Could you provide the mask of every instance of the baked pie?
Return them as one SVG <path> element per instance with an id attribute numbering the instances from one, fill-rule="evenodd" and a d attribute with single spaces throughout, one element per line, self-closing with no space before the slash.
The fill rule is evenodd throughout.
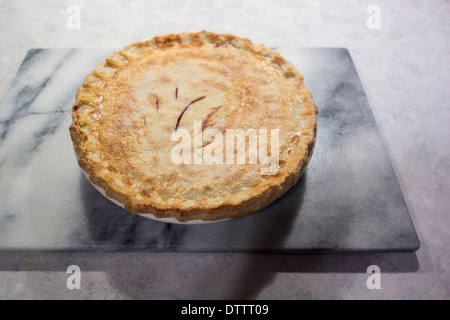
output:
<path id="1" fill-rule="evenodd" d="M 236 36 L 204 32 L 172 34 L 132 44 L 106 58 L 85 79 L 84 83 L 77 93 L 73 108 L 70 132 L 79 163 L 93 184 L 105 191 L 106 196 L 120 203 L 130 212 L 141 214 L 151 214 L 158 218 L 175 218 L 181 222 L 196 220 L 210 221 L 238 217 L 261 209 L 280 197 L 297 182 L 311 156 L 315 139 L 317 109 L 300 73 L 276 51 Z"/>

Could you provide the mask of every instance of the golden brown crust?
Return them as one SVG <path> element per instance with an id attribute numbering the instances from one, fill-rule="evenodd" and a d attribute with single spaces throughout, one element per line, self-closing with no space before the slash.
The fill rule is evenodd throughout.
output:
<path id="1" fill-rule="evenodd" d="M 261 209 L 281 196 L 298 181 L 312 154 L 316 131 L 316 107 L 309 92 L 303 83 L 303 77 L 295 68 L 275 51 L 236 36 L 203 31 L 199 33 L 172 34 L 133 44 L 113 54 L 95 68 L 78 91 L 73 109 L 70 133 L 82 169 L 88 173 L 91 181 L 105 190 L 106 195 L 122 203 L 127 210 L 136 213 L 150 213 L 159 218 L 174 217 L 180 221 L 198 220 L 213 220 L 238 217 Z M 202 165 L 188 164 L 175 165 L 169 161 L 168 151 L 178 142 L 171 142 L 170 134 L 179 127 L 192 128 L 192 122 L 198 120 L 203 128 L 214 127 L 223 132 L 227 129 L 275 128 L 280 130 L 280 166 L 276 175 L 262 176 L 258 165 Z M 183 110 L 192 101 L 196 104 L 183 114 Z"/>

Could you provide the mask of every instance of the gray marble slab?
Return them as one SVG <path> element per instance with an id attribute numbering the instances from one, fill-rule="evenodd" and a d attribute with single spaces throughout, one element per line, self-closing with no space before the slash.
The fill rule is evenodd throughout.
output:
<path id="1" fill-rule="evenodd" d="M 363 89 L 349 53 L 346 49 L 277 48 L 283 55 L 296 65 L 305 77 L 305 83 L 312 92 L 319 109 L 317 143 L 311 162 L 299 182 L 285 196 L 261 211 L 235 220 L 203 225 L 176 225 L 150 220 L 130 214 L 105 198 L 88 182 L 79 169 L 73 152 L 68 130 L 71 119 L 71 108 L 76 91 L 88 73 L 114 49 L 33 49 L 28 52 L 0 109 L 0 250 L 128 250 L 145 249 L 159 251 L 313 251 L 325 250 L 346 251 L 413 251 L 418 249 L 419 243 L 394 171 L 373 117 Z"/>

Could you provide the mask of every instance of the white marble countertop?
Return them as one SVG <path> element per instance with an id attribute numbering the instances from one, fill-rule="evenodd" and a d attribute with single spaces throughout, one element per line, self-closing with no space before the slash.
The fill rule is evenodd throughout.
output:
<path id="1" fill-rule="evenodd" d="M 401 6 L 393 6 L 392 1 L 251 1 L 45 1 L 4 1 L 0 2 L 0 66 L 3 71 L 0 75 L 0 102 L 4 98 L 22 60 L 29 48 L 95 47 L 114 48 L 158 35 L 174 32 L 207 30 L 237 34 L 274 48 L 293 44 L 304 47 L 347 47 L 352 56 L 392 161 L 421 243 L 421 248 L 415 254 L 256 254 L 234 253 L 42 253 L 0 252 L 0 298 L 79 298 L 222 299 L 337 299 L 358 298 L 365 299 L 450 298 L 450 221 L 449 217 L 450 155 L 449 105 L 450 97 L 450 44 L 448 40 L 450 4 L 446 1 L 418 2 L 407 1 Z M 82 283 L 80 290 L 67 290 L 67 267 L 73 263 L 81 267 Z M 371 265 L 379 265 L 381 273 L 381 290 L 368 290 L 366 268 Z M 80 29 L 67 29 L 67 8 L 72 5 L 80 6 Z M 367 28 L 367 7 L 375 4 L 380 10 L 380 30 Z"/>

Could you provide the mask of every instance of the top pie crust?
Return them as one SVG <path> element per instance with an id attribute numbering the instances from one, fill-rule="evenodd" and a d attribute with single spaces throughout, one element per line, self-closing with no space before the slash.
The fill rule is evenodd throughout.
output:
<path id="1" fill-rule="evenodd" d="M 219 34 L 203 31 L 199 33 L 171 34 L 132 44 L 113 54 L 95 68 L 78 91 L 73 108 L 70 132 L 79 164 L 93 183 L 105 190 L 107 196 L 121 202 L 128 211 L 136 213 L 150 213 L 159 218 L 174 217 L 180 221 L 199 220 L 213 220 L 238 217 L 261 209 L 280 197 L 297 182 L 312 153 L 315 138 L 317 109 L 300 73 L 278 53 L 262 45 L 255 45 L 249 40 L 226 34 Z M 279 168 L 275 175 L 261 175 L 261 164 L 174 164 L 171 159 L 171 150 L 179 142 L 171 141 L 171 134 L 177 128 L 184 128 L 193 133 L 193 121 L 201 121 L 203 127 L 213 127 L 225 133 L 225 129 L 279 129 Z"/>

